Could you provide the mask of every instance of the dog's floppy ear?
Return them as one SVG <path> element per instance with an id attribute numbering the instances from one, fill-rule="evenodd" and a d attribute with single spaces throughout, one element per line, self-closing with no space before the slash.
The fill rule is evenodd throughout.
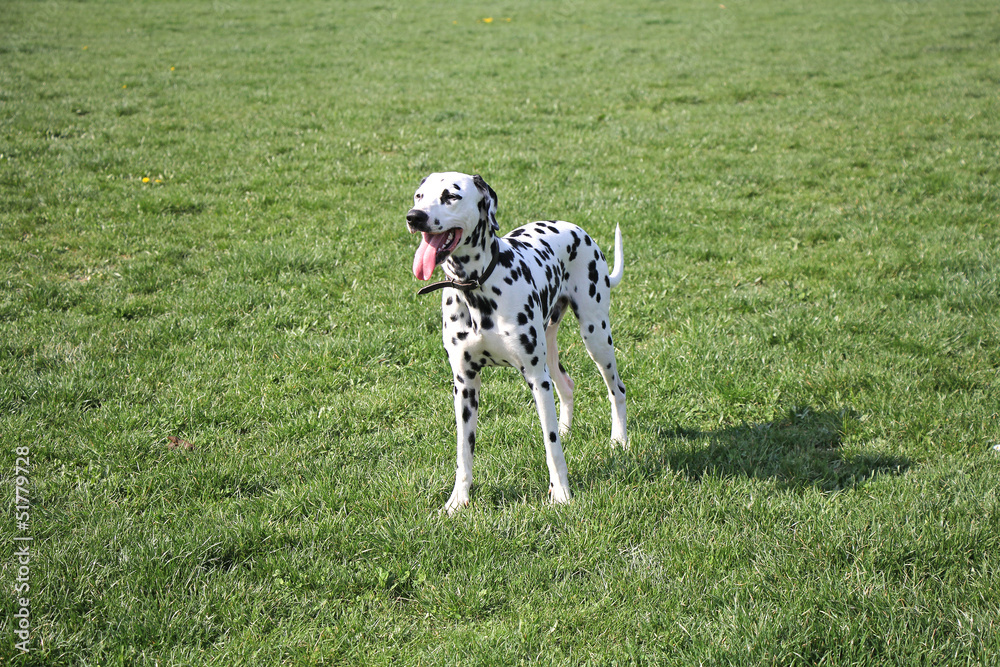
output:
<path id="1" fill-rule="evenodd" d="M 480 175 L 473 175 L 473 182 L 483 197 L 480 204 L 481 207 L 485 206 L 486 212 L 489 218 L 494 233 L 500 229 L 496 218 L 498 207 L 498 199 L 496 194 L 492 187 L 488 185 Z"/>

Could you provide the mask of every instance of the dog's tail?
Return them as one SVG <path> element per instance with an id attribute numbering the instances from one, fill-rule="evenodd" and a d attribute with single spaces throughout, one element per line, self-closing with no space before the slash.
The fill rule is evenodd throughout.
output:
<path id="1" fill-rule="evenodd" d="M 623 276 L 624 270 L 624 259 L 622 245 L 622 238 L 620 226 L 616 224 L 614 254 L 614 262 L 613 269 L 609 276 L 609 280 L 611 288 L 616 287 L 620 282 Z"/>

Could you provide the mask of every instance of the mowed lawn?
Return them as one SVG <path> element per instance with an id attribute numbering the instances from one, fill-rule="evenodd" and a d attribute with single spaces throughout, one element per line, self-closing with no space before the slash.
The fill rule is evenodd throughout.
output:
<path id="1" fill-rule="evenodd" d="M 0 527 L 0 663 L 16 665 L 280 665 L 339 664 L 989 665 L 1000 655 L 1000 7 L 994 0 L 671 0 L 474 3 L 241 1 L 0 1 L 0 429 L 4 514 Z M 402 219 L 421 178 L 443 169 L 481 174 L 498 193 L 503 231 L 535 219 L 565 218 L 586 228 L 610 255 L 615 224 L 624 231 L 625 279 L 612 296 L 612 327 L 628 398 L 630 450 L 611 449 L 607 393 L 570 320 L 559 344 L 577 387 L 574 430 L 565 441 L 573 503 L 551 507 L 540 430 L 527 386 L 511 369 L 485 370 L 472 504 L 452 519 L 439 514 L 454 483 L 455 432 L 449 369 L 441 346 L 439 295 L 418 297 L 410 268 L 417 245 Z"/>

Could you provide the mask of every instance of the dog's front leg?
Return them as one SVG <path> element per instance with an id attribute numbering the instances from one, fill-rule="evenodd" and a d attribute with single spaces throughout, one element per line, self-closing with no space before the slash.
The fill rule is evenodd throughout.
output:
<path id="1" fill-rule="evenodd" d="M 524 375 L 533 395 L 542 429 L 546 454 L 546 461 L 550 475 L 549 494 L 552 502 L 557 504 L 570 502 L 571 497 L 568 484 L 568 472 L 560 440 L 559 429 L 551 378 L 546 366 L 535 372 L 526 371 Z"/>
<path id="2" fill-rule="evenodd" d="M 478 405 L 481 382 L 479 373 L 468 368 L 463 364 L 454 364 L 454 400 L 457 428 L 457 455 L 456 478 L 454 490 L 444 509 L 450 515 L 469 504 L 471 490 L 473 479 L 473 464 L 478 412 Z"/>

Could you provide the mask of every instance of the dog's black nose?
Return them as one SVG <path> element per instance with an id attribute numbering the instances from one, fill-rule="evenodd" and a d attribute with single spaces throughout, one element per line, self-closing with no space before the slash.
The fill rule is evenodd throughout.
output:
<path id="1" fill-rule="evenodd" d="M 418 231 L 427 231 L 426 224 L 429 218 L 427 214 L 423 211 L 415 209 L 411 209 L 406 215 L 406 219 L 409 227 L 413 230 Z"/>

